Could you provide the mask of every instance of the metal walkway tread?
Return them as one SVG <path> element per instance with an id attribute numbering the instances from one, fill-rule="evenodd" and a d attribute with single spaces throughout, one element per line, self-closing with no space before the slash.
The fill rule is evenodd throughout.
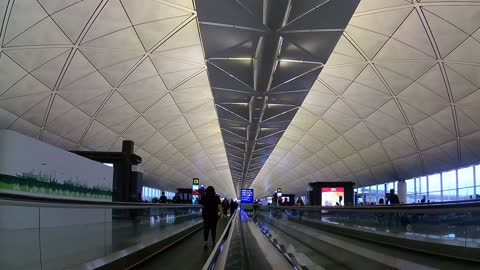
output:
<path id="1" fill-rule="evenodd" d="M 154 269 L 179 269 L 192 270 L 201 269 L 207 260 L 214 247 L 211 242 L 211 238 L 209 236 L 208 248 L 203 248 L 203 229 L 201 229 L 181 241 L 180 242 L 148 260 L 134 269 L 143 269 L 147 270 Z M 217 240 L 225 229 L 229 219 L 220 219 L 217 225 Z"/>

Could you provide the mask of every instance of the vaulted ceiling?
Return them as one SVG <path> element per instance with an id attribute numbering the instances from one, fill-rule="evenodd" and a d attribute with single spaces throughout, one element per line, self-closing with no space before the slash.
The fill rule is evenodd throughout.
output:
<path id="1" fill-rule="evenodd" d="M 150 176 L 167 189 L 190 186 L 192 177 L 199 177 L 204 184 L 213 184 L 222 195 L 235 196 L 235 189 L 252 184 L 258 196 L 270 194 L 279 186 L 289 193 L 303 193 L 311 181 L 354 181 L 360 186 L 431 173 L 478 162 L 480 155 L 480 0 L 362 0 L 325 65 L 311 51 L 308 59 L 304 50 L 281 50 L 292 53 L 285 62 L 279 61 L 277 72 L 285 71 L 282 76 L 267 76 L 261 71 L 257 78 L 235 70 L 243 65 L 248 74 L 261 69 L 255 67 L 258 45 L 253 42 L 266 32 L 259 5 L 270 2 L 249 0 L 199 1 L 199 3 L 229 3 L 254 13 L 250 20 L 236 17 L 220 4 L 210 10 L 186 0 L 0 0 L 0 129 L 10 129 L 69 150 L 119 150 L 123 139 L 135 140 L 137 154 L 143 157 L 145 169 Z M 322 70 L 318 78 L 293 80 L 307 83 L 303 89 L 285 88 L 273 98 L 256 92 L 275 92 L 273 88 L 300 75 Z M 313 5 L 297 23 L 325 7 L 344 0 L 293 0 L 293 6 L 308 3 Z M 231 74 L 251 88 L 229 97 L 229 90 L 240 90 L 227 83 L 223 88 L 220 76 Z M 335 22 L 338 11 L 320 16 L 294 30 L 299 33 L 311 33 L 320 19 Z M 306 40 L 284 36 L 298 47 L 309 42 L 317 46 L 319 37 L 311 34 Z M 223 55 L 218 53 L 221 40 L 226 45 L 244 44 Z M 272 140 L 262 148 L 250 140 L 252 134 L 257 140 L 270 135 Z M 255 80 L 262 82 L 266 77 L 273 78 L 272 86 L 256 88 Z M 257 107 L 266 123 L 252 122 L 251 111 L 257 113 Z M 282 117 L 281 125 L 267 122 Z M 235 121 L 233 114 L 242 118 Z"/>
<path id="2" fill-rule="evenodd" d="M 352 181 L 361 186 L 424 175 L 471 164 L 480 160 L 480 52 L 480 1 L 418 0 L 362 0 L 333 53 L 289 127 L 253 183 L 258 195 L 272 194 L 277 187 L 283 187 L 289 193 L 305 192 L 308 183 L 315 181 Z"/>
<path id="3" fill-rule="evenodd" d="M 122 139 L 133 140 L 137 146 L 135 150 L 143 159 L 147 177 L 158 182 L 162 189 L 174 190 L 178 187 L 189 187 L 193 177 L 199 177 L 204 185 L 214 185 L 219 193 L 231 196 L 235 195 L 224 147 L 205 66 L 203 53 L 198 32 L 196 16 L 192 1 L 112 0 L 18 0 L 14 1 L 0 0 L 1 51 L 0 58 L 0 128 L 14 130 L 68 150 L 120 150 Z"/>

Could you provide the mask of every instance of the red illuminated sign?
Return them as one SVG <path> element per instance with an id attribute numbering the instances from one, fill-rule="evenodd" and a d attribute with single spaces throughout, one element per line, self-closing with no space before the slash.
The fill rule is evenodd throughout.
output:
<path id="1" fill-rule="evenodd" d="M 320 191 L 325 192 L 344 192 L 344 187 L 325 187 Z"/>

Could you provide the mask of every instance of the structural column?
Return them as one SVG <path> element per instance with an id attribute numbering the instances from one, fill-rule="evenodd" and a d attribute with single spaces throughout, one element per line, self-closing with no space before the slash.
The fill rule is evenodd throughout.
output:
<path id="1" fill-rule="evenodd" d="M 407 185 L 405 181 L 406 180 L 400 180 L 397 185 L 397 189 L 399 200 L 401 204 L 405 204 L 407 201 Z"/>

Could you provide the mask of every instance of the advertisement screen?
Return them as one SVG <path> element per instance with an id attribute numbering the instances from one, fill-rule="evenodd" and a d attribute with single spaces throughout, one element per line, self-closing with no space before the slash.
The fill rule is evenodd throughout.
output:
<path id="1" fill-rule="evenodd" d="M 344 204 L 344 199 L 343 201 L 344 195 L 344 188 L 342 187 L 326 187 L 322 188 L 322 206 L 343 206 Z"/>
<path id="2" fill-rule="evenodd" d="M 254 190 L 252 189 L 241 189 L 241 203 L 248 204 L 253 204 L 254 198 Z"/>

